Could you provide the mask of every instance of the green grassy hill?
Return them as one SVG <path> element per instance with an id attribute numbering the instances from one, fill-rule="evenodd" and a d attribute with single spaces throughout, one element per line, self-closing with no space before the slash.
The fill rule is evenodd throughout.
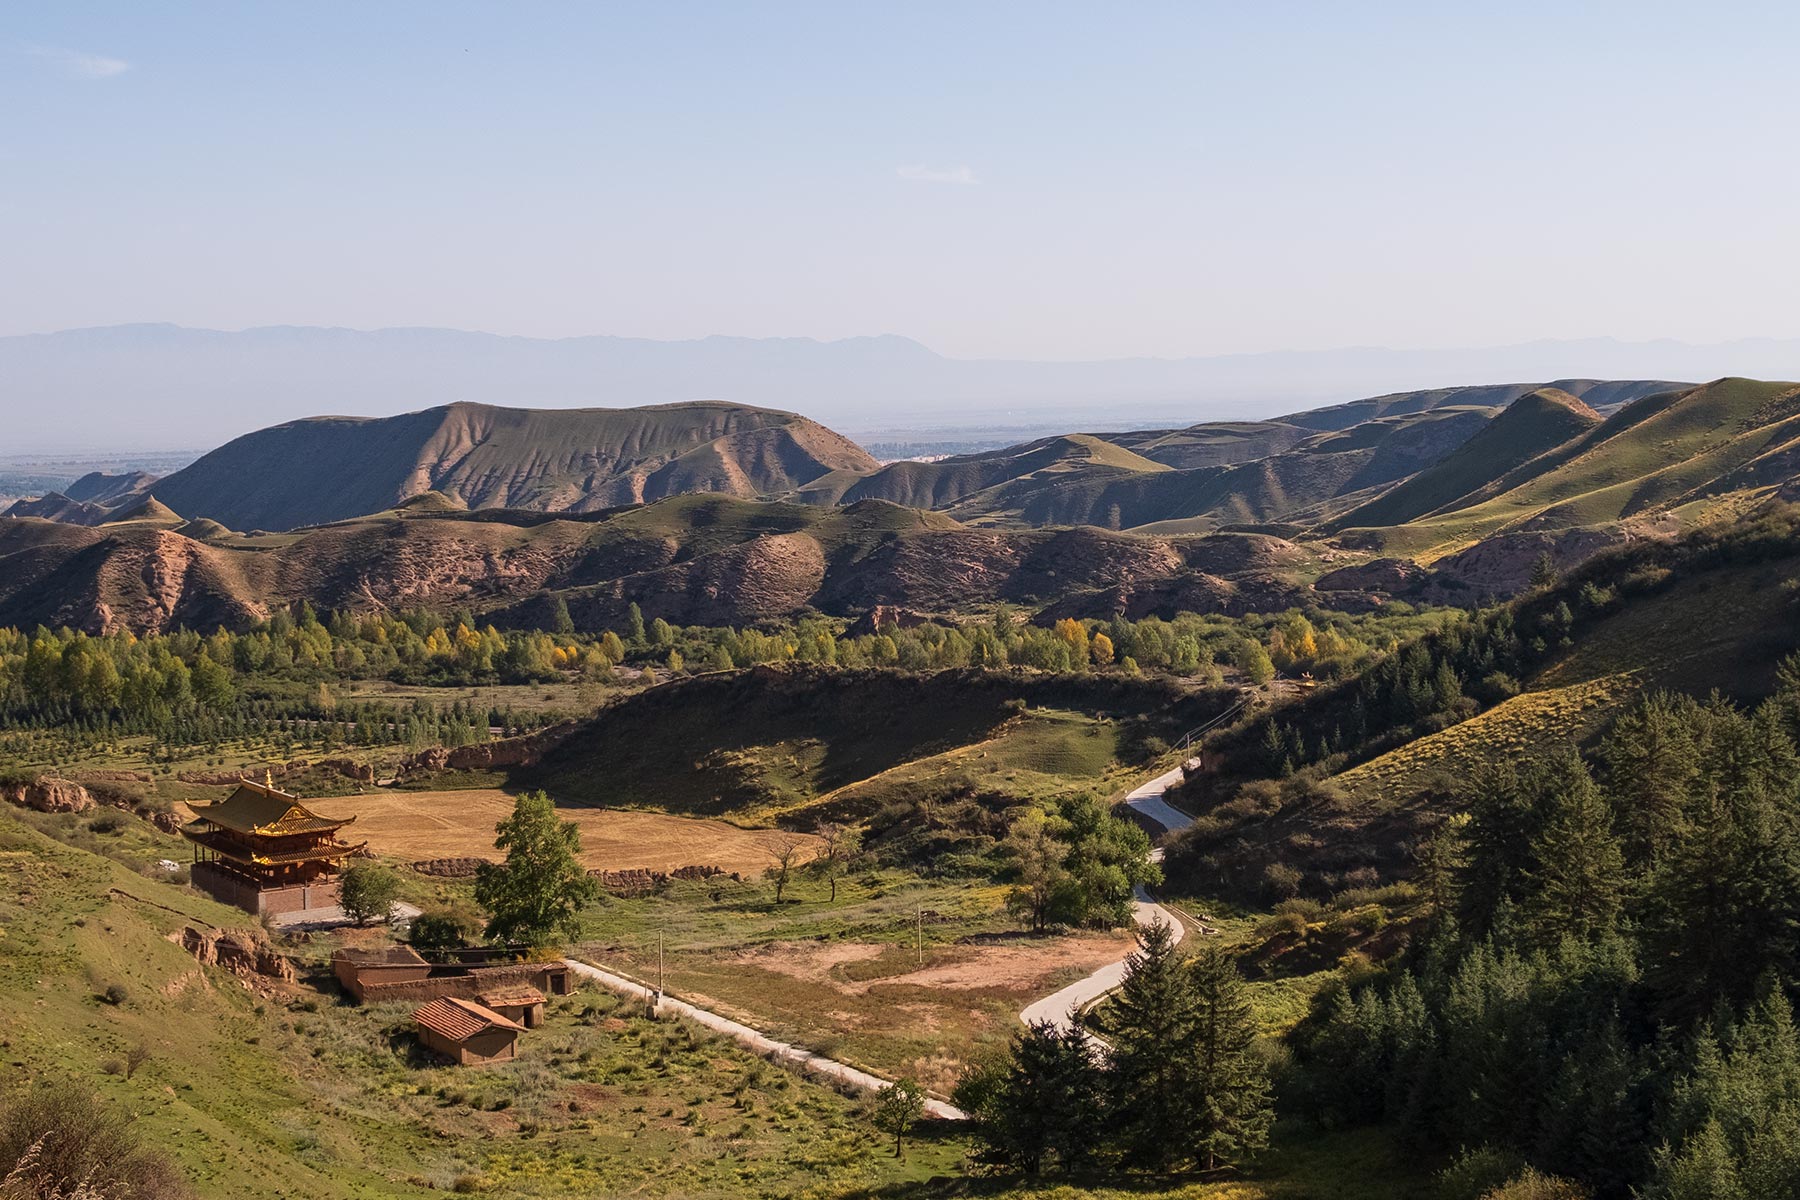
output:
<path id="1" fill-rule="evenodd" d="M 545 1025 L 524 1035 L 517 1061 L 477 1069 L 439 1066 L 418 1054 L 404 1003 L 355 1007 L 341 1001 L 322 966 L 331 939 L 288 948 L 303 959 L 302 981 L 290 985 L 201 964 L 178 943 L 183 930 L 253 927 L 247 915 L 133 871 L 103 854 L 47 836 L 11 809 L 0 809 L 0 1026 L 12 1083 L 70 1082 L 130 1115 L 141 1140 L 167 1154 L 203 1200 L 396 1200 L 457 1192 L 540 1197 L 623 1195 L 717 1200 L 744 1195 L 843 1194 L 953 1173 L 964 1149 L 958 1142 L 924 1143 L 902 1164 L 870 1133 L 856 1101 L 674 1022 L 646 1021 L 637 1005 L 595 991 L 552 1000 Z M 77 817 L 30 818 L 73 842 L 106 841 Z M 138 1046 L 150 1056 L 129 1078 L 118 1065 Z"/>
<path id="2" fill-rule="evenodd" d="M 934 675 L 765 668 L 725 675 L 705 676 L 626 697 L 609 705 L 536 767 L 517 773 L 519 786 L 546 787 L 563 802 L 639 807 L 686 814 L 737 817 L 755 825 L 781 819 L 809 826 L 823 816 L 866 818 L 886 805 L 992 789 L 1018 801 L 1071 788 L 1108 790 L 1109 781 L 1143 758 L 1143 738 L 1177 734 L 1224 704 L 1218 696 L 1185 693 L 1167 683 L 1111 678 L 1015 676 L 977 672 Z"/>
<path id="3" fill-rule="evenodd" d="M 1530 595 L 1512 606 L 1527 645 L 1542 638 L 1529 670 L 1497 694 L 1493 679 L 1463 678 L 1464 704 L 1412 727 L 1375 724 L 1357 740 L 1356 683 L 1324 688 L 1262 711 L 1218 738 L 1208 754 L 1214 768 L 1185 789 L 1183 802 L 1202 816 L 1185 870 L 1206 869 L 1257 895 L 1267 866 L 1278 863 L 1298 869 L 1313 892 L 1409 874 L 1415 841 L 1443 820 L 1473 766 L 1483 762 L 1530 760 L 1572 743 L 1591 746 L 1616 716 L 1650 689 L 1674 689 L 1702 699 L 1715 692 L 1752 704 L 1774 689 L 1776 664 L 1800 647 L 1794 597 L 1800 594 L 1800 523 L 1791 507 L 1780 506 L 1747 524 L 1723 525 L 1675 542 L 1643 541 L 1592 560 L 1551 591 Z M 1258 738 L 1270 721 L 1298 731 L 1312 743 L 1336 732 L 1340 749 L 1273 789 L 1280 797 L 1238 794 L 1244 779 L 1266 778 L 1273 770 Z M 1528 632 L 1557 617 L 1560 605 L 1572 614 L 1566 634 L 1550 638 Z"/>
<path id="4" fill-rule="evenodd" d="M 1332 529 L 1400 524 L 1454 504 L 1502 475 L 1594 428 L 1603 418 L 1579 399 L 1557 389 L 1538 389 L 1517 400 L 1445 458 L 1333 522 Z"/>
<path id="5" fill-rule="evenodd" d="M 1747 486 L 1773 487 L 1742 472 L 1800 437 L 1800 387 L 1787 383 L 1724 379 L 1683 392 L 1653 396 L 1621 409 L 1582 436 L 1516 467 L 1454 507 L 1387 532 L 1384 545 L 1391 551 L 1436 556 L 1505 530 L 1575 528 L 1684 509 L 1691 524 L 1728 497 L 1726 481 L 1740 480 Z"/>

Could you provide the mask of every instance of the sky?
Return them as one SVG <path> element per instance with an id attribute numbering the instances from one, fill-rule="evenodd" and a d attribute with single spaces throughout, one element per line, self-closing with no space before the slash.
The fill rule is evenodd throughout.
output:
<path id="1" fill-rule="evenodd" d="M 1800 7 L 1789 4 L 1304 4 L 446 3 L 132 3 L 12 5 L 0 22 L 0 335 L 153 320 L 229 330 L 260 325 L 437 326 L 546 337 L 601 333 L 643 337 L 908 335 L 950 356 L 1055 359 L 1199 355 L 1354 346 L 1433 348 L 1600 336 L 1701 341 L 1800 335 L 1799 92 L 1792 83 Z"/>

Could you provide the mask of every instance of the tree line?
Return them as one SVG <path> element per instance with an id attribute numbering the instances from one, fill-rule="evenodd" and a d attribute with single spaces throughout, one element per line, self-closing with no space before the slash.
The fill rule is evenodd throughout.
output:
<path id="1" fill-rule="evenodd" d="M 1432 932 L 1409 956 L 1366 983 L 1323 998 L 1294 1041 L 1299 1064 L 1286 1083 L 1289 1102 L 1329 1122 L 1386 1122 L 1421 1149 L 1465 1152 L 1500 1175 L 1526 1168 L 1573 1182 L 1597 1197 L 1641 1196 L 1655 1200 L 1729 1200 L 1800 1194 L 1800 1052 L 1793 1008 L 1800 986 L 1800 660 L 1787 662 L 1775 695 L 1753 710 L 1675 695 L 1651 695 L 1615 723 L 1590 760 L 1570 750 L 1542 764 L 1492 763 L 1469 780 L 1459 800 L 1468 816 L 1441 829 L 1421 851 L 1421 889 L 1430 900 Z"/>

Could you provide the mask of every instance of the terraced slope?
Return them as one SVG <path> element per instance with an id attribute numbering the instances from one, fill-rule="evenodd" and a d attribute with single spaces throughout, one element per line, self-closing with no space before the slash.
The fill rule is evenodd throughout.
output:
<path id="1" fill-rule="evenodd" d="M 1357 507 L 1334 523 L 1334 528 L 1401 524 L 1454 504 L 1461 498 L 1489 484 L 1502 475 L 1594 428 L 1603 418 L 1585 403 L 1560 389 L 1543 388 L 1519 398 L 1453 452 L 1367 504 Z"/>
<path id="2" fill-rule="evenodd" d="M 240 529 L 285 530 L 383 511 L 418 493 L 433 489 L 468 507 L 584 512 L 696 491 L 746 497 L 788 492 L 833 471 L 868 472 L 879 464 L 841 435 L 793 414 L 724 403 L 702 402 L 624 409 L 527 410 L 461 403 L 386 419 L 330 417 L 291 422 L 241 437 L 155 484 L 157 496 L 176 510 Z"/>

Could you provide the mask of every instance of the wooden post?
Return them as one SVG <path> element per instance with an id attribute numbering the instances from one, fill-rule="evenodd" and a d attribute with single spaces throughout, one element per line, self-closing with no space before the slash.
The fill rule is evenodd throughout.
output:
<path id="1" fill-rule="evenodd" d="M 918 965 L 921 969 L 923 965 L 923 944 L 922 907 L 917 909 L 917 955 Z"/>

